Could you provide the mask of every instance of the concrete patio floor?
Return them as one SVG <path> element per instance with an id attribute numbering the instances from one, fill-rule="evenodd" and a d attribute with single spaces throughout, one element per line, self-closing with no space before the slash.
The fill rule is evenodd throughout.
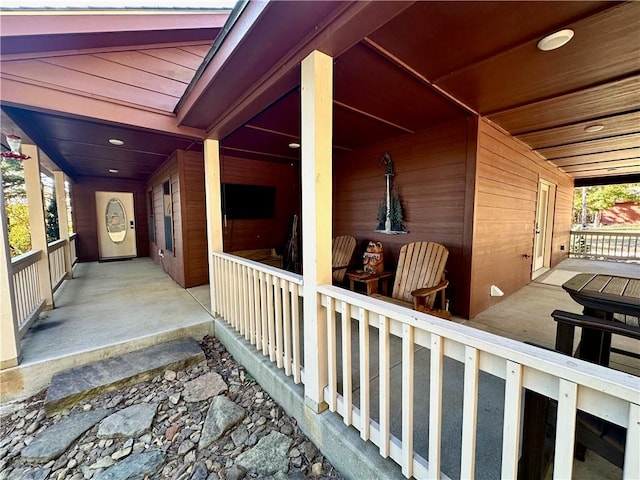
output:
<path id="1" fill-rule="evenodd" d="M 21 343 L 21 361 L 17 367 L 0 371 L 0 403 L 27 397 L 45 388 L 55 373 L 73 367 L 115 356 L 170 340 L 187 337 L 198 339 L 213 332 L 212 317 L 189 292 L 181 287 L 149 258 L 137 258 L 128 261 L 80 263 L 75 266 L 73 280 L 65 281 L 54 297 L 55 308 L 44 312 L 24 336 Z"/>
<path id="2" fill-rule="evenodd" d="M 0 403 L 28 396 L 46 387 L 53 374 L 64 369 L 118 355 L 161 342 L 188 336 L 198 339 L 213 333 L 214 323 L 209 311 L 209 285 L 185 290 L 178 286 L 161 268 L 147 257 L 119 262 L 77 264 L 73 280 L 66 282 L 56 294 L 56 308 L 44 313 L 22 340 L 22 361 L 20 366 L 0 372 Z M 581 309 L 559 285 L 574 272 L 607 273 L 640 277 L 639 264 L 587 261 L 569 259 L 539 277 L 533 282 L 470 321 L 454 317 L 453 321 L 520 341 L 527 341 L 552 349 L 555 342 L 555 323 L 550 315 L 555 308 L 579 313 Z M 588 479 L 603 478 L 620 478 L 621 471 L 588 451 L 587 463 L 575 462 L 575 477 Z M 640 376 L 640 360 L 613 354 L 612 367 Z M 493 385 L 496 379 L 487 378 L 484 398 L 490 400 L 502 396 L 501 385 Z M 637 351 L 638 347 L 631 340 L 615 338 L 614 345 L 624 349 Z M 416 352 L 416 364 L 428 364 L 428 350 Z M 492 410 L 486 421 L 501 431 L 496 420 L 502 413 Z M 492 478 L 499 461 L 487 462 L 487 478 Z M 494 436 L 485 435 L 486 444 L 479 442 L 479 447 L 493 449 Z M 448 365 L 447 369 L 455 379 L 459 377 L 459 365 Z M 425 441 L 423 433 L 417 432 L 416 446 Z M 392 361 L 392 368 L 401 371 L 401 361 Z M 428 378 L 421 378 L 419 371 L 416 381 L 428 385 Z M 453 457 L 446 461 L 451 465 L 459 464 L 459 458 Z M 372 375 L 378 367 L 372 365 Z M 400 383 L 401 374 L 394 377 Z M 421 407 L 415 411 L 429 411 Z M 450 473 L 455 477 L 455 466 Z"/>

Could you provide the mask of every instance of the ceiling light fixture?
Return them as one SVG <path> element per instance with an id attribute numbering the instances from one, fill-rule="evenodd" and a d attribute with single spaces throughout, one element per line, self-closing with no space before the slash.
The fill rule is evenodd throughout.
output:
<path id="1" fill-rule="evenodd" d="M 115 174 L 119 172 L 119 171 L 120 170 L 111 168 L 107 170 L 109 171 L 109 173 Z"/>
<path id="2" fill-rule="evenodd" d="M 289 148 L 296 149 L 300 148 L 300 144 L 298 143 L 293 142 L 288 144 Z"/>
<path id="3" fill-rule="evenodd" d="M 113 139 L 109 139 L 109 143 L 113 145 L 120 146 L 124 145 L 124 141 L 116 138 L 111 138 Z"/>
<path id="4" fill-rule="evenodd" d="M 570 29 L 564 29 L 557 32 L 548 35 L 541 39 L 537 44 L 538 49 L 545 51 L 549 51 L 557 49 L 565 45 L 572 39 L 574 35 L 574 31 Z"/>
<path id="5" fill-rule="evenodd" d="M 584 128 L 584 131 L 588 133 L 593 133 L 598 132 L 604 129 L 604 125 L 600 124 L 592 124 L 594 125 L 590 125 Z"/>

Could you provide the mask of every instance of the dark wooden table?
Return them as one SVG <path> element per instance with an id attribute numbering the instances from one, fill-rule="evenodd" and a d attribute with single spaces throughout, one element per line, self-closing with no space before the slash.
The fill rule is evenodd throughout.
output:
<path id="1" fill-rule="evenodd" d="M 371 295 L 379 292 L 379 283 L 382 283 L 382 289 L 381 293 L 384 295 L 388 295 L 388 280 L 393 276 L 393 272 L 384 272 L 373 274 L 367 273 L 362 270 L 357 270 L 355 271 L 351 271 L 346 274 L 350 282 L 350 290 L 355 291 L 355 284 L 360 283 L 364 284 L 366 288 L 366 294 L 370 296 Z"/>
<path id="2" fill-rule="evenodd" d="M 636 278 L 600 274 L 582 273 L 575 276 L 561 286 L 575 301 L 583 306 L 583 313 L 589 316 L 613 321 L 613 313 L 635 316 L 640 316 L 640 279 Z M 609 364 L 611 345 L 611 333 L 598 332 L 583 328 L 579 351 L 576 355 L 583 359 L 606 366 Z M 562 328 L 559 323 L 556 339 L 556 349 L 572 355 L 571 349 L 573 344 L 573 329 Z"/>
<path id="3" fill-rule="evenodd" d="M 614 313 L 636 316 L 640 316 L 640 279 L 636 278 L 597 274 L 580 273 L 576 275 L 561 286 L 578 303 L 583 306 L 584 315 L 613 322 Z M 546 431 L 551 408 L 555 408 L 555 403 L 545 396 L 527 389 L 525 396 L 524 417 L 523 446 L 518 475 L 518 480 L 537 480 L 545 477 L 553 454 L 552 447 L 545 448 L 545 444 L 549 444 Z M 582 328 L 581 341 L 576 356 L 587 361 L 608 366 L 611 352 L 611 333 Z M 559 321 L 557 327 L 555 350 L 573 356 L 573 351 L 575 327 Z M 576 453 L 583 458 L 585 446 L 577 442 Z"/>

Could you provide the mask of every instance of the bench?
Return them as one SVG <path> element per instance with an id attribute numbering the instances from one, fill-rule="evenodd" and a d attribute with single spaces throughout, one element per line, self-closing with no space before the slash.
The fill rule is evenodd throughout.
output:
<path id="1" fill-rule="evenodd" d="M 275 248 L 267 248 L 263 249 L 255 249 L 234 251 L 228 253 L 234 255 L 252 260 L 272 266 L 282 269 L 283 267 L 283 256 L 277 254 Z"/>

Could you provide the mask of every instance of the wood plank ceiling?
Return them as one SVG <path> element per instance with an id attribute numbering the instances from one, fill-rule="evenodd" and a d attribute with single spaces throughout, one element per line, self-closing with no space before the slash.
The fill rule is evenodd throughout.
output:
<path id="1" fill-rule="evenodd" d="M 415 131 L 473 113 L 485 116 L 580 182 L 640 180 L 640 2 L 555 2 L 552 8 L 545 2 L 416 2 L 336 58 L 334 74 L 334 146 L 336 151 L 354 148 L 365 143 Z M 228 154 L 244 153 L 253 157 L 295 159 L 300 153 L 287 148 L 287 143 L 299 141 L 299 91 L 297 87 L 224 139 L 222 144 Z M 546 53 L 535 46 L 542 37 L 563 28 L 572 28 L 576 35 L 565 47 Z M 584 130 L 592 125 L 602 125 L 599 131 Z"/>
<path id="2" fill-rule="evenodd" d="M 159 131 L 144 124 L 143 118 L 157 117 L 160 124 L 175 117 L 174 110 L 209 50 L 228 13 L 208 15 L 192 12 L 180 15 L 172 22 L 169 15 L 151 16 L 145 13 L 136 21 L 136 15 L 114 15 L 109 24 L 102 16 L 62 16 L 62 23 L 68 22 L 66 31 L 52 33 L 57 21 L 43 22 L 36 34 L 3 36 L 0 68 L 3 91 L 2 98 L 3 118 L 7 115 L 57 164 L 74 179 L 81 176 L 116 176 L 122 178 L 147 178 L 177 149 L 202 151 L 201 137 L 184 134 L 177 129 L 173 132 Z M 73 103 L 66 112 L 55 112 L 40 106 L 50 102 L 49 96 L 68 98 Z M 95 104 L 113 112 L 112 117 L 121 116 L 121 122 L 106 122 L 91 116 Z M 31 93 L 28 106 L 10 100 L 13 85 L 18 91 Z M 108 139 L 118 139 L 124 141 L 124 146 L 113 146 Z M 11 16 L 1 19 L 11 32 Z M 98 32 L 92 31 L 91 23 L 98 30 L 111 30 Z M 82 110 L 81 104 L 94 101 Z"/>

